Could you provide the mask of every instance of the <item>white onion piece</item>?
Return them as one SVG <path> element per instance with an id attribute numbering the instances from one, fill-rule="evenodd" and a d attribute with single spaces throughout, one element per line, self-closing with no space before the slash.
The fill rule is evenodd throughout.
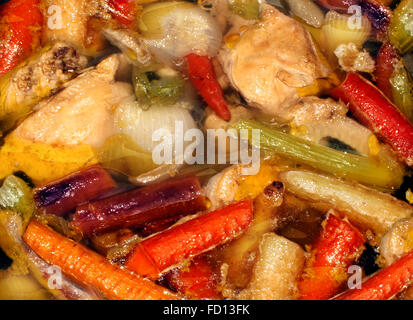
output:
<path id="1" fill-rule="evenodd" d="M 286 0 L 292 14 L 304 20 L 308 24 L 314 27 L 319 28 L 321 27 L 324 21 L 324 14 L 320 7 L 311 0 Z"/>
<path id="2" fill-rule="evenodd" d="M 153 10 L 150 8 L 161 4 L 155 4 L 144 9 L 142 13 L 139 25 L 145 36 L 145 41 L 149 49 L 160 60 L 166 63 L 178 64 L 180 59 L 192 52 L 202 55 L 206 55 L 212 57 L 217 54 L 221 45 L 222 37 L 221 31 L 216 21 L 211 15 L 195 5 L 187 3 L 183 6 L 181 2 L 171 2 Z M 168 5 L 168 11 L 165 10 L 165 6 Z M 150 13 L 151 17 L 148 17 Z"/>
<path id="3" fill-rule="evenodd" d="M 118 106 L 115 112 L 115 123 L 120 133 L 128 135 L 143 149 L 152 152 L 155 147 L 161 143 L 160 141 L 153 141 L 153 133 L 159 129 L 166 129 L 174 138 L 176 126 L 182 123 L 183 135 L 190 129 L 197 128 L 197 126 L 189 111 L 177 106 L 159 106 L 155 105 L 145 111 L 140 107 L 136 101 L 131 100 L 122 103 Z M 173 148 L 175 145 L 175 139 L 172 140 Z M 192 142 L 185 143 L 183 152 L 185 150 L 185 146 Z"/>

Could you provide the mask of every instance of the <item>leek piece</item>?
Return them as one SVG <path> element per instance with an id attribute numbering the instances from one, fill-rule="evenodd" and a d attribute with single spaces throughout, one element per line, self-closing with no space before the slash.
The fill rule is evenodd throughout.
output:
<path id="1" fill-rule="evenodd" d="M 100 163 L 106 168 L 121 172 L 122 173 L 129 176 L 136 176 L 149 171 L 157 167 L 153 162 L 151 152 L 144 150 L 138 146 L 132 138 L 124 134 L 117 134 L 107 139 L 102 147 L 97 150 L 97 157 Z"/>
<path id="2" fill-rule="evenodd" d="M 156 72 L 156 68 L 152 67 L 146 68 L 142 68 L 134 67 L 132 75 L 132 81 L 136 97 L 139 103 L 144 109 L 148 109 L 153 104 L 158 104 L 167 105 L 174 104 L 183 95 L 184 87 L 184 80 L 177 74 L 175 75 L 161 76 Z"/>
<path id="3" fill-rule="evenodd" d="M 236 130 L 245 129 L 249 130 L 256 129 L 260 130 L 260 143 L 259 147 L 263 150 L 276 153 L 282 156 L 294 161 L 298 164 L 302 164 L 310 166 L 321 171 L 333 174 L 336 176 L 358 181 L 364 184 L 387 190 L 398 187 L 402 183 L 403 177 L 403 170 L 397 167 L 391 168 L 389 164 L 382 163 L 377 160 L 370 158 L 338 151 L 322 145 L 316 144 L 295 136 L 280 131 L 253 120 L 243 120 L 233 125 Z"/>
<path id="4" fill-rule="evenodd" d="M 402 54 L 404 54 L 412 50 L 413 50 L 413 0 L 402 0 L 393 12 L 393 16 L 391 20 L 388 33 L 390 41 L 395 47 L 399 49 Z"/>
<path id="5" fill-rule="evenodd" d="M 392 94 L 393 100 L 395 104 L 402 113 L 413 123 L 413 81 L 411 76 L 402 63 L 400 66 L 396 68 L 391 77 L 390 81 L 392 88 Z"/>
<path id="6" fill-rule="evenodd" d="M 0 189 L 0 209 L 5 210 L 9 210 L 13 211 L 17 213 L 22 217 L 23 221 L 23 226 L 26 226 L 35 209 L 31 188 L 21 179 L 13 175 L 7 177 L 4 181 L 2 186 Z"/>
<path id="7" fill-rule="evenodd" d="M 230 10 L 236 14 L 248 20 L 256 20 L 259 18 L 260 10 L 260 4 L 258 0 L 230 0 L 229 3 Z"/>

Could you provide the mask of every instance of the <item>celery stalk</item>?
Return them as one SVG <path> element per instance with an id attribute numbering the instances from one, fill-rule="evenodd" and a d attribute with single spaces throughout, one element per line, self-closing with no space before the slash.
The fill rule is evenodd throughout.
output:
<path id="1" fill-rule="evenodd" d="M 367 185 L 374 186 L 382 190 L 387 190 L 398 187 L 402 183 L 403 177 L 403 170 L 399 168 L 391 168 L 389 165 L 370 158 L 338 151 L 322 145 L 316 144 L 265 125 L 256 121 L 247 120 L 243 120 L 233 125 L 236 130 L 245 129 L 249 130 L 254 129 L 260 130 L 260 149 L 273 152 L 294 161 L 298 164 L 308 165 L 321 171 L 333 174 L 339 177 L 343 177 L 350 180 L 354 180 Z"/>
<path id="2" fill-rule="evenodd" d="M 390 42 L 404 54 L 412 50 L 413 50 L 413 0 L 402 0 L 399 4 L 394 11 L 389 28 L 389 36 Z"/>
<path id="3" fill-rule="evenodd" d="M 230 10 L 236 14 L 248 20 L 255 20 L 259 18 L 260 10 L 260 4 L 258 0 L 230 0 L 229 3 Z"/>
<path id="4" fill-rule="evenodd" d="M 402 113 L 413 123 L 413 82 L 410 74 L 402 64 L 395 70 L 390 81 L 392 88 L 392 92 L 393 100 L 395 104 Z"/>

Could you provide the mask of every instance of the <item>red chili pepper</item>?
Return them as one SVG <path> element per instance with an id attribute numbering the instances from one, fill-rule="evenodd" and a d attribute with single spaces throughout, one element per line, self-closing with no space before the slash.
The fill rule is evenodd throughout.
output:
<path id="1" fill-rule="evenodd" d="M 6 73 L 12 69 L 31 54 L 39 45 L 42 31 L 43 17 L 39 7 L 40 0 L 14 0 L 3 4 L 0 8 L 0 76 Z"/>
<path id="2" fill-rule="evenodd" d="M 137 14 L 136 0 L 108 0 L 109 10 L 112 14 L 115 19 L 123 26 L 128 28 L 132 26 L 135 21 Z"/>
<path id="3" fill-rule="evenodd" d="M 154 236 L 148 238 L 137 245 L 131 254 L 126 264 L 127 268 L 141 275 L 156 279 L 162 271 L 178 263 L 182 260 L 199 254 L 211 248 L 224 243 L 232 239 L 249 226 L 253 216 L 251 200 L 245 200 L 211 212 L 207 213 L 199 217 L 178 225 Z"/>
<path id="4" fill-rule="evenodd" d="M 37 207 L 43 212 L 50 214 L 63 215 L 73 210 L 79 205 L 87 201 L 94 199 L 117 186 L 106 170 L 98 166 L 94 166 L 74 173 L 59 180 L 34 190 L 34 197 Z"/>
<path id="5" fill-rule="evenodd" d="M 379 271 L 373 276 L 364 282 L 363 281 L 361 289 L 351 289 L 333 299 L 338 300 L 386 300 L 390 299 L 403 290 L 413 279 L 413 251 L 406 254 L 400 259 L 385 269 Z"/>
<path id="6" fill-rule="evenodd" d="M 347 275 L 347 269 L 361 253 L 361 249 L 364 243 L 364 236 L 353 226 L 344 220 L 338 218 L 332 214 L 330 214 L 320 235 L 312 249 L 311 256 L 308 260 L 309 264 L 304 271 L 303 279 L 299 282 L 298 287 L 301 295 L 299 299 L 306 300 L 323 300 L 328 299 L 338 292 L 341 286 L 346 279 Z"/>
<path id="7" fill-rule="evenodd" d="M 218 116 L 227 121 L 231 119 L 231 115 L 223 95 L 222 89 L 216 78 L 211 60 L 206 56 L 202 56 L 192 53 L 185 57 L 188 65 L 188 72 L 189 78 L 198 92 L 212 109 L 213 109 Z"/>
<path id="8" fill-rule="evenodd" d="M 193 299 L 203 299 L 220 300 L 222 297 L 217 290 L 218 278 L 217 274 L 213 268 L 208 263 L 205 258 L 201 256 L 195 258 L 188 267 L 184 267 L 180 269 L 175 269 L 168 273 L 165 277 L 171 287 L 184 295 Z"/>
<path id="9" fill-rule="evenodd" d="M 400 58 L 397 53 L 393 46 L 389 43 L 386 43 L 381 46 L 377 56 L 375 78 L 376 76 L 377 87 L 392 101 L 392 88 L 390 80 L 394 71 L 394 68 Z"/>
<path id="10" fill-rule="evenodd" d="M 376 133 L 397 152 L 400 156 L 409 166 L 413 166 L 413 126 L 401 112 L 371 83 L 356 73 L 349 73 L 345 81 L 339 86 L 331 91 L 332 96 L 348 104 L 353 114 L 365 125 Z"/>

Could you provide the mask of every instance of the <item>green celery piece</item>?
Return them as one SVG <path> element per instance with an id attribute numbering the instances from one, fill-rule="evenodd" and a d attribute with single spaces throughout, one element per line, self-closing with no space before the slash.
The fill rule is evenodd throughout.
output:
<path id="1" fill-rule="evenodd" d="M 402 65 L 393 72 L 390 82 L 392 87 L 392 94 L 393 100 L 395 104 L 404 115 L 413 123 L 413 81 L 409 73 L 405 67 Z"/>
<path id="2" fill-rule="evenodd" d="M 402 0 L 393 12 L 393 16 L 391 20 L 388 33 L 390 42 L 404 54 L 412 50 L 413 50 L 413 0 Z"/>
<path id="3" fill-rule="evenodd" d="M 260 10 L 260 4 L 258 0 L 230 0 L 229 3 L 230 10 L 236 14 L 248 20 L 256 20 L 259 18 Z"/>
<path id="4" fill-rule="evenodd" d="M 0 210 L 7 210 L 15 212 L 21 216 L 23 222 L 23 226 L 26 226 L 34 212 L 35 208 L 32 191 L 30 187 L 21 179 L 13 175 L 7 177 L 4 181 L 2 186 L 0 189 Z"/>
<path id="5" fill-rule="evenodd" d="M 232 126 L 237 130 L 244 129 L 250 130 L 255 129 L 260 130 L 260 149 L 273 152 L 294 161 L 298 164 L 302 164 L 310 166 L 321 171 L 333 174 L 338 177 L 343 177 L 350 180 L 354 180 L 367 185 L 376 187 L 382 190 L 390 190 L 398 187 L 402 183 L 403 177 L 403 170 L 396 168 L 392 168 L 388 165 L 368 157 L 338 151 L 328 147 L 310 142 L 301 138 L 291 135 L 253 120 L 242 120 Z"/>

